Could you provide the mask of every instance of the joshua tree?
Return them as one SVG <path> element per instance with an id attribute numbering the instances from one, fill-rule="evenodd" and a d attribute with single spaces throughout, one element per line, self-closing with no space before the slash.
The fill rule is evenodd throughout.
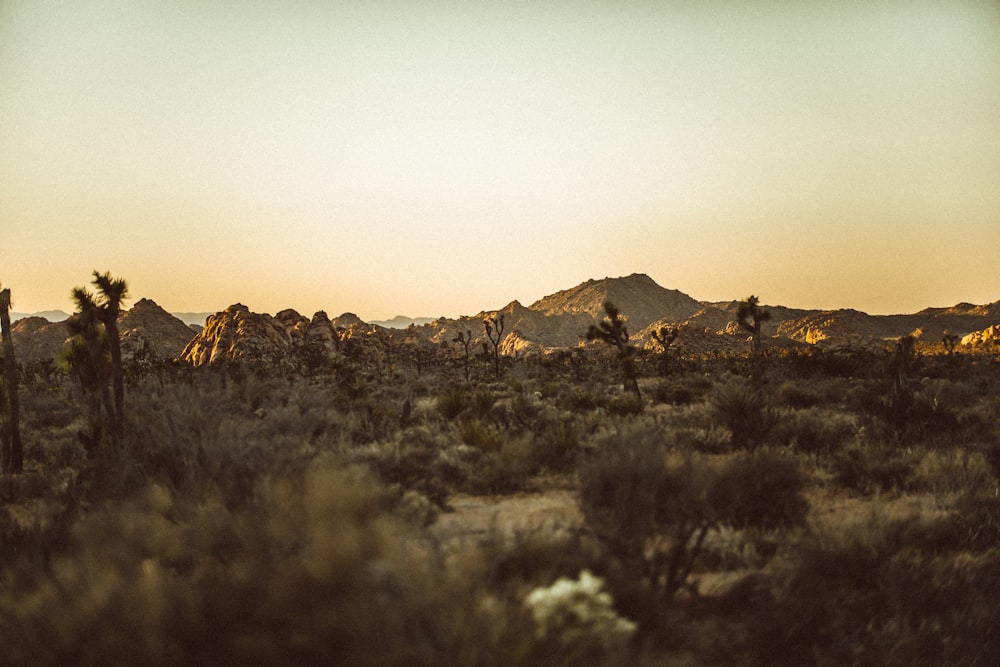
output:
<path id="1" fill-rule="evenodd" d="M 586 334 L 587 340 L 600 340 L 615 347 L 618 351 L 623 373 L 623 388 L 637 396 L 641 396 L 635 373 L 634 360 L 636 351 L 635 346 L 629 344 L 629 336 L 627 332 L 626 320 L 622 317 L 618 309 L 611 301 L 604 303 L 605 318 L 599 323 L 590 325 Z"/>
<path id="2" fill-rule="evenodd" d="M 942 342 L 948 355 L 952 355 L 960 339 L 959 335 L 952 334 L 945 332 L 942 339 Z"/>
<path id="3" fill-rule="evenodd" d="M 100 301 L 87 288 L 77 287 L 70 292 L 78 310 L 66 322 L 73 340 L 65 354 L 65 358 L 72 372 L 77 375 L 89 400 L 91 433 L 80 435 L 87 446 L 94 447 L 99 444 L 105 425 L 109 426 L 112 447 L 118 449 L 124 436 L 124 374 L 117 323 L 123 301 L 127 295 L 127 285 L 123 279 L 112 279 L 108 273 L 100 274 L 95 271 L 93 284 L 99 289 Z M 101 405 L 106 419 L 101 419 Z"/>
<path id="4" fill-rule="evenodd" d="M 661 369 L 664 374 L 667 372 L 669 359 L 668 355 L 670 346 L 677 339 L 679 332 L 679 328 L 675 326 L 664 326 L 652 332 L 652 339 L 658 343 L 662 349 L 662 360 Z"/>
<path id="5" fill-rule="evenodd" d="M 495 314 L 486 317 L 483 322 L 485 334 L 492 349 L 492 353 L 495 369 L 495 376 L 498 380 L 500 376 L 500 362 L 499 347 L 504 329 L 504 317 L 501 313 L 499 316 Z M 491 350 L 487 348 L 488 354 Z"/>
<path id="6" fill-rule="evenodd" d="M 87 399 L 89 416 L 89 432 L 80 431 L 79 435 L 88 451 L 98 447 L 103 438 L 106 423 L 112 420 L 111 414 L 114 408 L 111 392 L 108 383 L 110 374 L 108 361 L 102 342 L 102 329 L 97 314 L 97 306 L 92 293 L 85 288 L 77 287 L 70 292 L 78 310 L 66 320 L 66 326 L 71 338 L 61 357 L 68 369 L 79 381 L 82 390 Z"/>
<path id="7" fill-rule="evenodd" d="M 4 367 L 5 375 L 4 379 L 7 391 L 6 404 L 6 428 L 4 434 L 2 458 L 3 471 L 9 473 L 20 473 L 23 469 L 23 449 L 19 429 L 19 415 L 18 380 L 13 343 L 11 336 L 9 311 L 11 304 L 11 294 L 8 288 L 0 290 L 0 329 L 2 333 Z"/>
<path id="8" fill-rule="evenodd" d="M 751 334 L 751 341 L 753 356 L 758 357 L 760 353 L 760 333 L 762 323 L 771 319 L 771 313 L 767 310 L 760 307 L 758 297 L 750 295 L 747 299 L 739 304 L 737 312 L 738 321 L 740 326 Z"/>
<path id="9" fill-rule="evenodd" d="M 470 347 L 472 343 L 472 334 L 470 329 L 465 332 L 459 331 L 453 341 L 458 343 L 463 346 L 464 354 L 463 362 L 466 381 L 467 385 L 470 381 Z"/>
<path id="10" fill-rule="evenodd" d="M 114 407 L 115 420 L 113 424 L 116 438 L 122 439 L 124 435 L 124 373 L 121 354 L 120 337 L 116 321 L 122 312 L 122 305 L 128 294 L 128 288 L 124 279 L 111 277 L 109 271 L 103 274 L 93 271 L 94 283 L 101 298 L 98 308 L 98 316 L 105 328 L 111 359 L 111 371 L 114 396 Z"/>

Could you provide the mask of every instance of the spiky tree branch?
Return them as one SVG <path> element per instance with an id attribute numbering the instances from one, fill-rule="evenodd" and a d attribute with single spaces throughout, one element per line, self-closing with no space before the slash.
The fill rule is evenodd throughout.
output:
<path id="1" fill-rule="evenodd" d="M 587 340 L 599 340 L 615 347 L 618 351 L 623 373 L 623 389 L 641 396 L 636 377 L 634 365 L 635 347 L 629 343 L 629 335 L 627 331 L 626 321 L 621 315 L 618 309 L 611 301 L 604 303 L 605 318 L 596 324 L 590 324 L 586 334 Z"/>
<path id="2" fill-rule="evenodd" d="M 500 362 L 499 347 L 504 329 L 505 324 L 503 314 L 486 316 L 483 322 L 485 334 L 492 348 L 492 353 L 495 369 L 495 377 L 499 380 L 500 374 Z"/>
<path id="3" fill-rule="evenodd" d="M 464 356 L 463 361 L 465 378 L 467 385 L 470 381 L 470 349 L 472 342 L 472 333 L 470 329 L 465 332 L 459 331 L 453 341 L 462 345 L 464 352 Z"/>

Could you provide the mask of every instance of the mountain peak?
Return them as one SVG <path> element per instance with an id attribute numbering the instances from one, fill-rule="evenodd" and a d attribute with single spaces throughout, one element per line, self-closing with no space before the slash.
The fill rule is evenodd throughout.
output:
<path id="1" fill-rule="evenodd" d="M 637 331 L 655 321 L 666 318 L 678 322 L 683 321 L 702 308 L 702 304 L 683 292 L 662 287 L 646 274 L 635 273 L 628 276 L 587 281 L 570 289 L 557 292 L 542 298 L 528 308 L 549 315 L 556 315 L 585 313 L 596 319 L 603 317 L 605 303 L 609 301 L 614 303 L 628 320 L 632 329 Z"/>

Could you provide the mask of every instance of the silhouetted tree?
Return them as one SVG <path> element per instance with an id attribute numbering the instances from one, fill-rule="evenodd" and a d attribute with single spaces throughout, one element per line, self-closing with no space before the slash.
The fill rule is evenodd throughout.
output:
<path id="1" fill-rule="evenodd" d="M 664 326 L 652 332 L 652 338 L 661 348 L 661 371 L 664 375 L 668 371 L 669 351 L 671 344 L 675 341 L 679 334 L 679 328 L 675 326 Z"/>
<path id="2" fill-rule="evenodd" d="M 463 364 L 466 383 L 470 383 L 470 349 L 472 342 L 472 334 L 470 329 L 465 332 L 459 331 L 453 340 L 461 345 L 462 345 L 464 351 Z"/>
<path id="3" fill-rule="evenodd" d="M 942 342 L 948 355 L 953 355 L 956 346 L 960 340 L 960 336 L 945 332 L 942 339 Z"/>
<path id="4" fill-rule="evenodd" d="M 20 407 L 18 393 L 18 379 L 14 349 L 10 328 L 11 328 L 9 311 L 11 306 L 11 294 L 9 289 L 5 288 L 0 291 L 0 330 L 2 334 L 6 396 L 5 426 L 2 459 L 3 472 L 18 474 L 23 471 L 23 449 L 19 427 Z"/>
<path id="5" fill-rule="evenodd" d="M 771 319 L 771 313 L 767 310 L 760 307 L 758 297 L 750 295 L 747 299 L 739 304 L 737 312 L 737 318 L 740 326 L 751 334 L 751 343 L 753 356 L 758 357 L 760 353 L 760 335 L 762 323 Z"/>
<path id="6" fill-rule="evenodd" d="M 110 385 L 110 363 L 104 342 L 106 335 L 97 313 L 98 307 L 93 294 L 85 288 L 77 287 L 72 290 L 71 295 L 76 305 L 76 312 L 66 320 L 66 326 L 71 338 L 61 357 L 72 375 L 77 378 L 88 403 L 89 433 L 80 432 L 79 437 L 89 452 L 99 447 L 104 437 L 105 427 L 113 422 L 114 405 Z"/>
<path id="7" fill-rule="evenodd" d="M 505 324 L 503 315 L 499 313 L 499 317 L 496 315 L 491 315 L 484 318 L 484 331 L 492 349 L 487 351 L 492 353 L 495 370 L 495 376 L 498 380 L 500 376 L 500 362 L 499 347 L 504 329 Z"/>
<path id="8" fill-rule="evenodd" d="M 588 328 L 586 336 L 588 340 L 599 340 L 615 347 L 618 351 L 623 375 L 623 386 L 624 390 L 641 396 L 636 377 L 634 361 L 636 350 L 635 346 L 629 344 L 629 336 L 627 332 L 626 320 L 622 317 L 618 309 L 611 301 L 604 303 L 605 318 L 597 324 L 593 324 Z"/>
<path id="9" fill-rule="evenodd" d="M 121 278 L 111 278 L 109 271 L 103 274 L 93 271 L 94 284 L 101 299 L 98 305 L 98 317 L 105 327 L 107 343 L 111 360 L 111 375 L 114 397 L 114 420 L 112 424 L 115 438 L 120 442 L 124 435 L 124 372 L 121 352 L 120 337 L 117 325 L 117 319 L 123 313 L 122 306 L 128 295 L 128 288 L 125 280 Z"/>

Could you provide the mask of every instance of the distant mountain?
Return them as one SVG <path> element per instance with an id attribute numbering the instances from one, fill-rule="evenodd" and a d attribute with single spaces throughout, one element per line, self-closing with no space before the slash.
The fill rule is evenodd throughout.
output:
<path id="1" fill-rule="evenodd" d="M 27 314 L 29 313 L 11 312 L 10 315 L 11 321 L 13 322 L 30 317 L 39 317 L 51 322 L 60 322 L 69 318 L 70 315 L 60 310 L 49 310 Z"/>
<path id="2" fill-rule="evenodd" d="M 575 287 L 544 297 L 531 305 L 528 309 L 550 315 L 586 314 L 595 319 L 603 318 L 605 302 L 610 301 L 616 305 L 622 314 L 628 318 L 630 330 L 637 331 L 658 320 L 667 319 L 677 322 L 684 321 L 703 308 L 702 303 L 677 290 L 663 288 L 645 274 L 633 274 L 626 277 L 590 280 Z"/>
<path id="3" fill-rule="evenodd" d="M 405 329 L 412 325 L 417 326 L 421 326 L 432 323 L 436 318 L 431 318 L 423 317 L 413 318 L 401 315 L 398 315 L 389 320 L 375 320 L 368 322 L 371 324 L 392 329 Z"/>
<path id="4" fill-rule="evenodd" d="M 198 327 L 204 327 L 206 321 L 209 316 L 213 314 L 208 312 L 175 312 L 170 314 L 188 325 L 194 325 Z"/>
<path id="5" fill-rule="evenodd" d="M 118 325 L 121 335 L 123 356 L 127 358 L 145 347 L 161 358 L 176 358 L 195 334 L 183 322 L 168 313 L 149 299 L 140 299 L 133 307 L 120 315 Z M 14 323 L 11 328 L 16 357 L 23 364 L 45 358 L 57 359 L 69 336 L 65 320 L 54 321 L 38 316 L 29 316 Z"/>
<path id="6" fill-rule="evenodd" d="M 501 353 L 511 355 L 538 353 L 585 344 L 587 327 L 604 316 L 604 304 L 611 300 L 625 317 L 633 344 L 651 346 L 652 332 L 666 324 L 681 328 L 674 347 L 691 353 L 746 349 L 747 333 L 736 323 L 739 301 L 701 302 L 678 290 L 663 288 L 645 274 L 634 275 L 588 281 L 543 297 L 527 308 L 516 300 L 498 310 L 450 319 L 397 317 L 367 324 L 351 312 L 332 319 L 320 310 L 310 319 L 288 308 L 273 316 L 254 313 L 239 303 L 217 313 L 168 313 L 148 299 L 141 299 L 121 317 L 120 325 L 126 355 L 146 347 L 162 357 L 179 358 L 196 365 L 242 360 L 297 364 L 318 352 L 317 342 L 331 357 L 344 354 L 390 359 L 401 343 L 445 347 L 452 345 L 459 333 L 470 335 L 477 351 L 485 341 L 483 321 L 486 317 L 503 318 Z M 927 343 L 938 344 L 945 333 L 959 336 L 963 345 L 995 348 L 1000 340 L 1000 301 L 984 305 L 964 303 L 900 315 L 870 315 L 853 309 L 811 310 L 764 305 L 771 315 L 762 332 L 769 346 L 805 346 L 880 345 L 885 340 L 910 334 Z M 20 317 L 12 327 L 17 357 L 25 362 L 58 355 L 68 335 L 65 324 L 34 316 Z M 190 325 L 200 321 L 206 325 L 196 333 Z M 53 310 L 48 315 L 65 319 L 67 314 Z"/>

